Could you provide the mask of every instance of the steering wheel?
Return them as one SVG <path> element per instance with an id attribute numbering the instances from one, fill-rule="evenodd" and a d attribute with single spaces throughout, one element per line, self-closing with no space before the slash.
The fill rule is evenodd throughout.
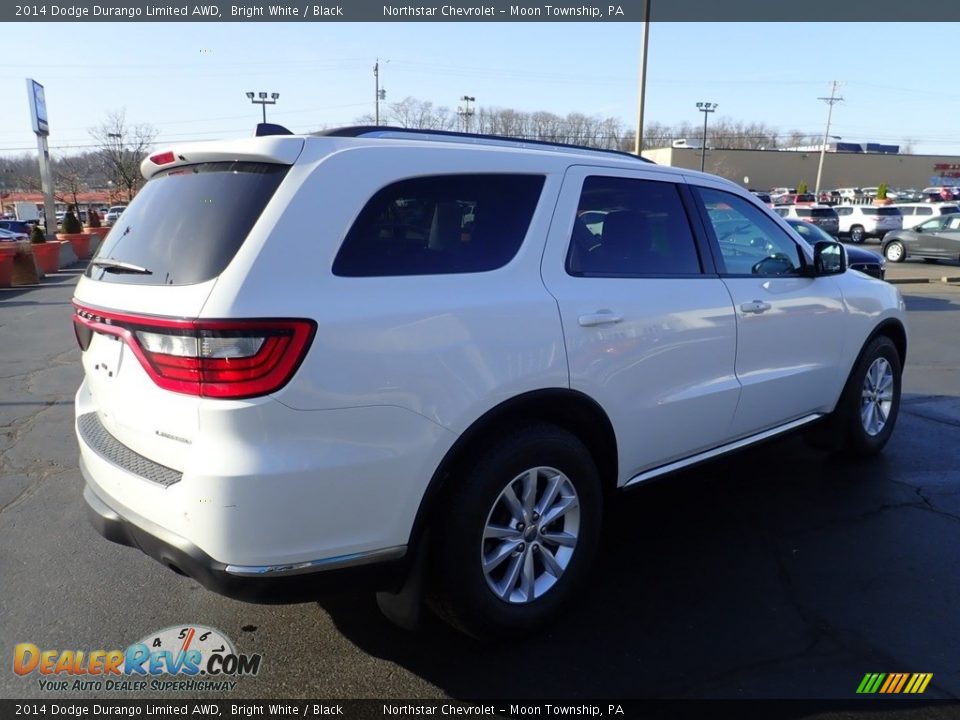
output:
<path id="1" fill-rule="evenodd" d="M 782 275 L 792 273 L 795 269 L 793 261 L 788 256 L 783 253 L 777 253 L 767 257 L 754 264 L 751 270 L 753 274 L 772 275 Z"/>

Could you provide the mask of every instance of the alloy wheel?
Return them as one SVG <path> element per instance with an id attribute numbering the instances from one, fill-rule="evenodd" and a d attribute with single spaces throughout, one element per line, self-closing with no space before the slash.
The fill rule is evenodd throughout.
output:
<path id="1" fill-rule="evenodd" d="M 860 416 L 863 429 L 869 436 L 875 436 L 882 432 L 890 415 L 893 404 L 894 377 L 892 368 L 888 360 L 882 357 L 878 357 L 871 364 L 864 377 L 861 398 Z"/>
<path id="2" fill-rule="evenodd" d="M 496 499 L 488 515 L 481 542 L 480 563 L 488 586 L 500 600 L 513 604 L 528 603 L 542 596 L 554 586 L 569 566 L 578 542 L 580 527 L 580 503 L 575 487 L 565 474 L 552 467 L 539 466 L 524 471 L 510 481 Z"/>

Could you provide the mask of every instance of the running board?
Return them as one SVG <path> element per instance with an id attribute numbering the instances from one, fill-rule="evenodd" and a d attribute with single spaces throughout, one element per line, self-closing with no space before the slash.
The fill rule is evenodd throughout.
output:
<path id="1" fill-rule="evenodd" d="M 632 478 L 621 487 L 626 488 L 663 475 L 670 473 L 698 464 L 790 431 L 822 418 L 824 414 L 814 413 L 790 422 L 715 448 L 641 473 Z"/>

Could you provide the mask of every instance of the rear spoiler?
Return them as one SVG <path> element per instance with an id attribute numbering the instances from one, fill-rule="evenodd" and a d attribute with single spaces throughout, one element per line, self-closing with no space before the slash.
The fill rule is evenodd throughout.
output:
<path id="1" fill-rule="evenodd" d="M 305 138 L 289 135 L 271 134 L 264 136 L 234 140 L 200 142 L 165 148 L 152 153 L 142 161 L 140 168 L 144 178 L 148 180 L 159 171 L 181 166 L 210 162 L 226 162 L 235 161 L 258 162 L 292 165 L 300 155 L 305 144 Z"/>

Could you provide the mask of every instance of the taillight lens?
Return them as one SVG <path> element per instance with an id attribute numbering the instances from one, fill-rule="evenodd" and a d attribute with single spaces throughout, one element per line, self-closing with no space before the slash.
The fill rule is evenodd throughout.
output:
<path id="1" fill-rule="evenodd" d="M 151 378 L 159 387 L 178 392 L 206 397 L 241 399 L 268 394 L 281 389 L 291 378 L 307 353 L 316 329 L 314 321 L 299 319 L 224 320 L 184 320 L 128 315 L 91 308 L 75 302 L 74 324 L 77 337 L 82 349 L 88 348 L 93 331 L 114 335 L 124 340 Z"/>

